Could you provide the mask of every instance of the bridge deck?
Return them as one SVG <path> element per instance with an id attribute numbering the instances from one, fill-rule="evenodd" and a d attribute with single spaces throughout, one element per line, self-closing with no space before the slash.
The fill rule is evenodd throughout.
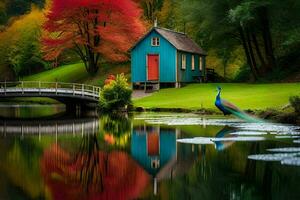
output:
<path id="1" fill-rule="evenodd" d="M 9 83 L 5 82 L 0 84 L 1 85 L 0 92 L 0 98 L 24 97 L 47 97 L 61 100 L 66 98 L 70 100 L 81 100 L 87 102 L 98 102 L 100 93 L 100 87 L 93 86 L 81 84 L 69 83 L 63 83 L 41 82 L 11 82 Z"/>

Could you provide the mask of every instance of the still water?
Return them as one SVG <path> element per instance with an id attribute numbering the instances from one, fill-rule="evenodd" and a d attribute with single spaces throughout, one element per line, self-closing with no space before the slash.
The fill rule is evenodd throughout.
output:
<path id="1" fill-rule="evenodd" d="M 0 119 L 0 199 L 234 199 L 300 199 L 300 127 L 268 123 L 264 124 L 245 123 L 232 118 L 224 118 L 220 116 L 203 116 L 191 114 L 143 113 L 130 116 L 70 117 L 60 117 L 36 119 L 20 118 L 22 119 L 4 118 Z"/>

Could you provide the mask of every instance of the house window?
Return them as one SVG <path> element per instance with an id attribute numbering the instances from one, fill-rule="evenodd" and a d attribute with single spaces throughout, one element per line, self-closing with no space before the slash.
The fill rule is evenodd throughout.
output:
<path id="1" fill-rule="evenodd" d="M 186 69 L 186 55 L 184 54 L 183 53 L 181 59 L 182 57 L 181 62 L 182 69 Z"/>
<path id="2" fill-rule="evenodd" d="M 160 44 L 160 42 L 159 37 L 153 37 L 151 41 L 151 45 L 154 46 L 159 46 Z"/>
<path id="3" fill-rule="evenodd" d="M 191 69 L 194 70 L 195 70 L 195 62 L 194 55 L 192 55 L 191 60 Z"/>
<path id="4" fill-rule="evenodd" d="M 199 70 L 202 71 L 203 67 L 203 63 L 202 58 L 203 57 L 199 56 Z"/>

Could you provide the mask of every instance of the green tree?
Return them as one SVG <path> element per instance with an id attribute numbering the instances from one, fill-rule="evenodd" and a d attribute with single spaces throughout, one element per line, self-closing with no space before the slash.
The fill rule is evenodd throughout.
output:
<path id="1" fill-rule="evenodd" d="M 41 26 L 43 22 L 44 16 L 40 10 L 36 9 L 29 14 L 24 16 L 17 20 L 12 23 L 11 26 L 6 29 L 0 35 L 0 62 L 2 66 L 8 66 L 12 68 L 15 73 L 17 77 L 30 74 L 37 71 L 44 69 L 48 65 L 42 59 L 40 48 L 40 42 Z"/>
<path id="2" fill-rule="evenodd" d="M 0 2 L 0 24 L 5 24 L 7 20 L 7 15 L 5 9 L 5 3 L 1 1 Z"/>
<path id="3" fill-rule="evenodd" d="M 151 24 L 152 24 L 157 16 L 157 14 L 161 9 L 163 4 L 163 0 L 141 0 L 140 3 L 141 7 L 143 8 L 144 14 L 145 19 Z"/>
<path id="4" fill-rule="evenodd" d="M 283 49 L 284 45 L 297 47 L 291 52 L 299 52 L 299 3 L 295 0 L 289 0 L 284 2 L 277 0 L 272 1 L 268 0 L 261 1 L 257 0 L 229 0 L 225 1 L 219 0 L 203 0 L 199 1 L 191 0 L 184 0 L 181 4 L 181 10 L 186 13 L 185 17 L 187 22 L 191 24 L 196 30 L 197 41 L 203 43 L 204 48 L 209 49 L 218 49 L 219 52 L 233 50 L 239 47 L 243 47 L 246 60 L 254 78 L 257 79 L 267 76 L 271 72 L 283 66 L 278 65 L 278 60 L 283 56 L 290 55 L 289 50 Z M 296 58 L 299 53 L 291 57 Z M 226 45 L 223 44 L 226 39 Z"/>

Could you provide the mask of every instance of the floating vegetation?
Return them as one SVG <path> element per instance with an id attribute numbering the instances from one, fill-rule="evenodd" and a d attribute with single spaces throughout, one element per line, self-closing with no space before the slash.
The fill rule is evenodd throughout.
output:
<path id="1" fill-rule="evenodd" d="M 272 149 L 268 149 L 268 151 L 285 152 L 285 153 L 266 154 L 249 155 L 248 158 L 248 159 L 264 161 L 280 161 L 281 164 L 284 165 L 300 166 L 300 148 L 296 147 L 292 147 L 288 148 L 282 148 Z M 292 152 L 296 152 L 297 153 L 292 153 Z"/>
<path id="2" fill-rule="evenodd" d="M 191 138 L 177 139 L 177 142 L 181 143 L 198 144 L 213 144 L 216 142 L 220 142 L 233 141 L 231 142 L 238 141 L 244 141 L 248 142 L 255 141 L 261 141 L 266 139 L 263 137 L 231 137 L 221 138 L 203 137 L 193 137 L 195 138 Z"/>
<path id="3" fill-rule="evenodd" d="M 214 138 L 199 137 L 195 137 L 197 138 L 191 138 L 177 139 L 177 142 L 181 143 L 194 144 L 213 144 L 215 143 L 211 140 Z"/>
<path id="4" fill-rule="evenodd" d="M 218 141 L 245 141 L 249 142 L 254 141 L 262 141 L 266 139 L 263 137 L 226 137 L 224 138 L 214 138 L 211 140 L 215 142 Z"/>
<path id="5" fill-rule="evenodd" d="M 279 135 L 275 136 L 275 138 L 280 139 L 287 139 L 300 138 L 300 136 L 284 135 Z"/>
<path id="6" fill-rule="evenodd" d="M 295 140 L 292 142 L 296 143 L 300 143 L 300 140 Z"/>
<path id="7" fill-rule="evenodd" d="M 300 157 L 294 157 L 290 158 L 287 158 L 282 160 L 281 163 L 281 164 L 285 165 L 300 166 Z"/>
<path id="8" fill-rule="evenodd" d="M 292 158 L 297 156 L 300 155 L 300 153 L 277 153 L 275 154 L 262 154 L 250 155 L 249 154 L 248 159 L 256 160 L 267 161 L 280 161 L 287 158 Z"/>
<path id="9" fill-rule="evenodd" d="M 277 148 L 267 149 L 267 151 L 274 152 L 300 152 L 300 147 L 286 147 L 284 148 Z"/>
<path id="10" fill-rule="evenodd" d="M 243 131 L 248 131 L 249 135 L 253 134 L 254 135 L 268 134 L 279 135 L 300 135 L 299 127 L 298 126 L 278 124 L 279 123 L 247 123 L 243 121 L 236 119 L 230 119 L 226 118 L 222 119 L 216 119 L 212 118 L 200 117 L 196 115 L 188 114 L 183 115 L 185 116 L 175 115 L 161 115 L 141 116 L 134 119 L 145 120 L 146 123 L 153 124 L 162 124 L 172 126 L 189 125 L 212 126 L 227 126 L 239 129 L 241 136 L 243 133 Z"/>
<path id="11" fill-rule="evenodd" d="M 267 132 L 255 131 L 237 131 L 229 134 L 234 135 L 242 135 L 240 136 L 245 135 L 264 135 L 269 134 Z"/>

